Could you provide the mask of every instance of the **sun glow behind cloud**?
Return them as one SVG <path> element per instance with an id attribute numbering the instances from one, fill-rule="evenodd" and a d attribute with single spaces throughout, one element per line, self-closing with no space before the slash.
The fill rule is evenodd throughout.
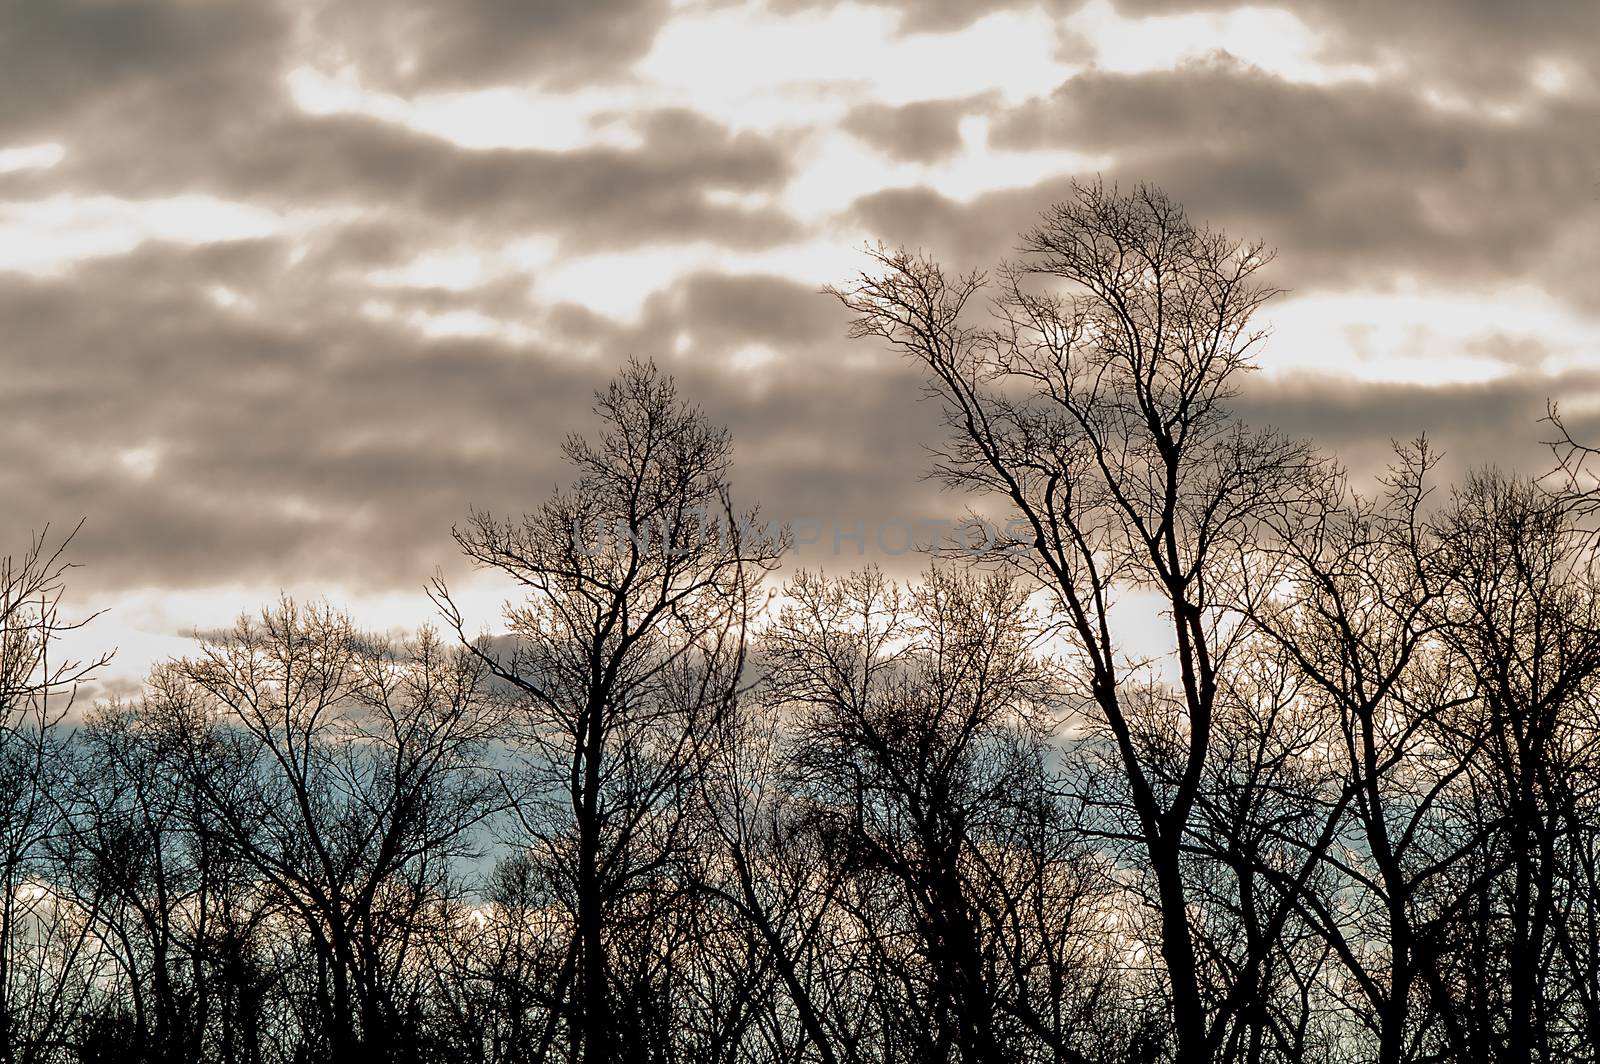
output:
<path id="1" fill-rule="evenodd" d="M 1093 0 L 1066 22 L 1091 45 L 1094 67 L 1131 75 L 1166 70 L 1223 52 L 1263 71 L 1291 82 L 1324 85 L 1347 81 L 1373 81 L 1382 75 L 1370 65 L 1327 63 L 1321 58 L 1318 37 L 1297 15 L 1283 9 L 1263 6 L 1244 6 L 1225 11 L 1133 18 L 1123 17 L 1108 0 Z"/>
<path id="2" fill-rule="evenodd" d="M 499 248 L 476 248 L 463 246 L 426 252 L 404 264 L 367 273 L 366 282 L 379 287 L 438 289 L 460 292 L 512 275 L 533 273 L 549 264 L 556 256 L 557 242 L 548 237 L 535 236 L 514 240 Z"/>
<path id="3" fill-rule="evenodd" d="M 504 149 L 566 151 L 602 145 L 624 148 L 639 148 L 640 138 L 616 114 L 628 102 L 619 94 L 606 90 L 565 95 L 542 94 L 510 87 L 425 95 L 409 99 L 362 86 L 357 70 L 347 67 L 332 74 L 307 66 L 297 66 L 286 74 L 286 85 L 293 102 L 309 115 L 358 114 L 398 124 L 469 150 Z"/>
<path id="4" fill-rule="evenodd" d="M 1553 372 L 1594 359 L 1600 339 L 1600 320 L 1574 312 L 1537 288 L 1514 286 L 1487 294 L 1416 288 L 1407 292 L 1326 292 L 1285 299 L 1263 314 L 1273 331 L 1258 357 L 1264 371 L 1276 374 L 1307 371 L 1369 382 L 1434 385 L 1485 383 L 1518 372 Z"/>
<path id="5" fill-rule="evenodd" d="M 0 148 L 0 175 L 35 169 L 49 169 L 57 165 L 65 156 L 65 149 L 60 143 L 47 143 L 7 148 Z"/>
<path id="6" fill-rule="evenodd" d="M 1048 94 L 1081 66 L 1059 59 L 1070 30 L 1038 10 L 992 14 L 959 31 L 901 34 L 901 15 L 885 8 L 853 4 L 781 14 L 756 4 L 687 12 L 667 24 L 625 80 L 567 92 L 547 92 L 531 86 L 506 85 L 484 90 L 399 96 L 364 86 L 360 69 L 348 64 L 331 72 L 306 64 L 287 71 L 286 85 L 293 102 L 310 114 L 363 114 L 474 149 L 513 148 L 565 151 L 595 145 L 637 147 L 641 142 L 627 116 L 664 108 L 685 108 L 730 128 L 765 133 L 838 121 L 853 106 L 867 102 L 898 104 L 995 92 L 1011 103 Z"/>
<path id="7" fill-rule="evenodd" d="M 850 3 L 780 15 L 759 4 L 714 8 L 675 19 L 658 35 L 649 54 L 634 68 L 634 74 L 665 96 L 735 126 L 766 129 L 787 124 L 782 116 L 800 116 L 807 124 L 838 115 L 841 103 L 877 102 L 895 104 L 996 92 L 1012 103 L 1048 93 L 1080 67 L 1061 58 L 1071 30 L 1039 9 L 989 14 L 958 31 L 901 33 L 902 16 L 892 9 Z"/>
<path id="8" fill-rule="evenodd" d="M 149 240 L 195 245 L 308 232 L 339 217 L 338 211 L 285 212 L 200 194 L 138 201 L 108 196 L 60 195 L 41 200 L 0 202 L 0 268 L 43 274 L 61 273 L 81 260 L 128 253 Z"/>
<path id="9" fill-rule="evenodd" d="M 307 584 L 233 584 L 191 589 L 146 587 L 75 600 L 78 613 L 85 616 L 105 612 L 95 623 L 63 632 L 58 650 L 74 660 L 91 660 L 112 645 L 116 651 L 111 668 L 91 690 L 91 694 L 118 694 L 142 679 L 161 662 L 195 653 L 195 636 L 227 630 L 242 616 L 252 616 L 284 596 L 303 602 L 331 601 L 348 614 L 360 630 L 401 640 L 425 627 L 441 628 L 441 616 L 422 591 L 427 574 L 418 573 L 415 587 L 381 592 Z M 473 575 L 451 584 L 451 591 L 473 636 L 496 627 L 508 588 L 490 577 Z"/>
<path id="10" fill-rule="evenodd" d="M 941 195 L 957 202 L 968 202 L 985 193 L 1028 187 L 1060 174 L 1090 174 L 1106 168 L 1113 162 L 1108 155 L 1059 150 L 1023 151 L 992 150 L 988 147 L 986 119 L 966 122 L 962 150 L 949 158 L 930 163 L 891 160 L 848 134 L 832 131 L 820 135 L 799 151 L 796 175 L 782 194 L 782 202 L 795 215 L 810 222 L 823 219 L 856 197 L 885 189 L 919 187 L 938 189 Z"/>

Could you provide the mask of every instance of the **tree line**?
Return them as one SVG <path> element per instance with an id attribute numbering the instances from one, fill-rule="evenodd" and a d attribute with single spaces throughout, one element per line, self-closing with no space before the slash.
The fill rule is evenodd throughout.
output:
<path id="1" fill-rule="evenodd" d="M 1538 479 L 1486 468 L 1442 486 L 1436 452 L 1420 438 L 1369 488 L 1307 440 L 1243 424 L 1229 411 L 1258 344 L 1268 251 L 1195 224 L 1157 188 L 1089 185 L 1049 211 L 994 274 L 951 275 L 926 256 L 880 248 L 870 271 L 830 292 L 853 314 L 853 335 L 886 341 L 920 366 L 949 423 L 933 472 L 1024 536 L 984 556 L 931 557 L 922 578 L 779 571 L 787 541 L 733 501 L 730 438 L 650 363 L 631 362 L 596 398 L 597 433 L 565 440 L 568 486 L 515 518 L 475 511 L 454 533 L 463 555 L 516 588 L 497 634 L 474 631 L 442 578 L 428 589 L 442 622 L 408 640 L 372 637 L 330 605 L 280 601 L 156 668 L 136 697 L 74 708 L 74 691 L 106 661 L 63 657 L 68 538 L 40 536 L 0 569 L 0 1064 L 66 1061 L 834 1064 L 1360 1061 L 1594 1061 L 1600 1044 L 1600 506 L 1592 459 L 1551 410 L 1556 470 Z"/>

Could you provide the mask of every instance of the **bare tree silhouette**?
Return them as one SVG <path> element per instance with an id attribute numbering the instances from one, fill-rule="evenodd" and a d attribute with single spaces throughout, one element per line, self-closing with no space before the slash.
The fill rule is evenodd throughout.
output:
<path id="1" fill-rule="evenodd" d="M 156 667 L 135 697 L 73 705 L 107 657 L 63 652 L 88 634 L 63 612 L 71 537 L 36 536 L 0 573 L 0 1063 L 279 1064 L 366 1059 L 413 1064 L 1010 1064 L 1597 1061 L 1600 1021 L 1600 503 L 1594 455 L 1550 405 L 1555 468 L 1539 479 L 1484 469 L 1438 486 L 1439 455 L 1424 438 L 1402 447 L 1372 494 L 1311 443 L 1241 425 L 1229 409 L 1258 342 L 1268 252 L 1196 225 L 1159 190 L 1089 184 L 1049 211 L 995 276 L 952 276 L 923 255 L 878 249 L 872 272 L 832 294 L 855 314 L 853 331 L 909 352 L 944 405 L 951 431 L 933 470 L 1008 534 L 983 553 L 947 551 L 909 583 L 874 570 L 771 581 L 789 540 L 733 501 L 732 439 L 651 363 L 631 362 L 596 396 L 597 433 L 564 441 L 571 481 L 519 518 L 474 511 L 454 536 L 465 557 L 512 589 L 497 627 L 477 632 L 441 576 L 428 588 L 449 633 L 376 638 L 332 606 L 282 600 Z"/>
<path id="2" fill-rule="evenodd" d="M 455 536 L 466 556 L 511 578 L 528 598 L 506 610 L 512 645 L 504 652 L 485 641 L 468 642 L 461 613 L 442 582 L 435 583 L 434 598 L 473 654 L 514 691 L 520 738 L 531 755 L 505 781 L 523 838 L 571 922 L 571 947 L 551 998 L 556 1003 L 544 1039 L 547 1043 L 560 1022 L 585 1063 L 619 1060 L 665 1056 L 674 971 L 651 935 L 677 925 L 686 895 L 683 867 L 694 844 L 691 800 L 741 679 L 755 588 L 782 550 L 782 539 L 757 527 L 758 514 L 736 511 L 727 479 L 732 449 L 728 433 L 679 400 L 673 382 L 650 364 L 634 362 L 596 399 L 603 430 L 595 442 L 572 436 L 562 450 L 577 475 L 571 486 L 519 521 L 502 521 L 480 512 Z"/>
<path id="3" fill-rule="evenodd" d="M 1024 238 L 1024 259 L 1002 268 L 992 324 L 972 324 L 969 303 L 990 287 L 982 274 L 951 278 L 934 262 L 902 252 L 878 252 L 881 273 L 834 292 L 855 315 L 854 335 L 883 337 L 921 362 L 946 409 L 953 436 L 937 469 L 949 482 L 1000 498 L 1021 520 L 1029 553 L 1004 555 L 1056 596 L 1083 663 L 1089 695 L 1110 730 L 1157 893 L 1178 1060 L 1190 1064 L 1211 1059 L 1253 987 L 1259 952 L 1241 957 L 1238 993 L 1209 994 L 1200 971 L 1183 856 L 1190 820 L 1202 788 L 1219 699 L 1242 639 L 1225 610 L 1251 574 L 1234 563 L 1251 546 L 1261 510 L 1307 490 L 1310 450 L 1274 432 L 1251 432 L 1232 420 L 1226 407 L 1262 334 L 1251 326 L 1252 315 L 1275 291 L 1257 278 L 1271 258 L 1260 244 L 1242 244 L 1192 224 L 1172 200 L 1148 185 L 1124 193 L 1097 183 L 1081 186 Z M 1130 587 L 1154 591 L 1171 619 L 1176 685 L 1142 683 L 1139 665 L 1120 654 L 1110 610 L 1117 594 Z M 1179 745 L 1179 772 L 1159 779 L 1150 751 L 1166 742 Z"/>
<path id="4" fill-rule="evenodd" d="M 0 1062 L 48 1060 L 64 1042 L 86 988 L 75 979 L 75 963 L 86 944 L 83 929 L 57 918 L 57 896 L 47 869 L 47 845 L 55 825 L 53 803 L 61 784 L 60 751 L 64 738 L 58 727 L 73 705 L 79 685 L 110 661 L 110 653 L 84 659 L 63 655 L 59 641 L 93 619 L 71 620 L 62 613 L 69 549 L 77 530 L 53 542 L 47 529 L 34 537 L 21 555 L 0 558 L 0 807 L 5 815 L 0 833 Z"/>
<path id="5" fill-rule="evenodd" d="M 413 645 L 395 646 L 360 635 L 344 616 L 326 607 L 285 602 L 204 641 L 198 656 L 173 664 L 166 698 L 144 709 L 183 740 L 187 784 L 203 803 L 201 838 L 248 871 L 286 917 L 270 932 L 303 946 L 308 962 L 297 965 L 306 1044 L 322 1052 L 387 1060 L 414 1059 L 420 1035 L 415 1014 L 419 975 L 414 959 L 443 928 L 438 919 L 457 887 L 457 861 L 477 852 L 470 831 L 496 808 L 481 757 L 496 723 L 481 661 L 425 632 Z"/>

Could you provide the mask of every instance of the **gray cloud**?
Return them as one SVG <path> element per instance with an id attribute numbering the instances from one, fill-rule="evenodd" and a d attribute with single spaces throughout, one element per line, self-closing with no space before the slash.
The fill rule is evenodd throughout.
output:
<path id="1" fill-rule="evenodd" d="M 199 191 L 281 208 L 358 207 L 404 215 L 411 225 L 444 224 L 498 237 L 517 230 L 550 232 L 589 251 L 703 237 L 736 247 L 767 246 L 794 237 L 797 227 L 781 210 L 715 203 L 706 198 L 708 190 L 761 191 L 780 187 L 789 170 L 786 156 L 775 143 L 752 134 L 732 134 L 701 116 L 674 108 L 636 116 L 645 142 L 637 149 L 602 147 L 569 151 L 469 150 L 377 120 L 355 116 L 312 117 L 280 105 L 256 116 L 253 123 L 224 126 L 213 139 L 173 143 L 165 152 L 140 152 L 135 143 L 147 131 L 126 129 L 85 143 L 52 177 L 57 187 L 140 198 Z"/>
<path id="2" fill-rule="evenodd" d="M 1493 0 L 1414 0 L 1405 4 L 1379 0 L 1285 0 L 1280 6 L 1299 16 L 1318 34 L 1321 51 L 1332 61 L 1366 63 L 1400 59 L 1414 82 L 1492 95 L 1517 94 L 1526 87 L 1532 61 L 1542 58 L 1566 58 L 1580 63 L 1579 76 L 1592 76 L 1595 56 L 1600 55 L 1600 10 L 1586 0 L 1550 0 L 1538 3 L 1504 3 Z M 1223 10 L 1236 6 L 1226 0 L 1121 0 L 1118 7 L 1130 15 L 1166 14 Z M 1590 89 L 1600 89 L 1592 79 Z"/>
<path id="3" fill-rule="evenodd" d="M 507 80 L 559 90 L 613 76 L 646 51 L 670 10 L 664 0 L 341 0 L 324 6 L 315 22 L 316 31 L 342 44 L 379 83 L 401 90 L 474 87 Z"/>
<path id="4" fill-rule="evenodd" d="M 1070 176 L 1050 179 L 1031 187 L 986 194 L 963 204 L 926 187 L 883 190 L 859 198 L 850 206 L 850 217 L 889 244 L 913 246 L 925 250 L 948 265 L 961 269 L 987 268 L 1004 258 L 1013 257 L 1021 232 L 1036 222 L 1046 206 L 1065 197 L 1070 191 Z"/>
<path id="5" fill-rule="evenodd" d="M 563 433 L 589 426 L 588 397 L 629 353 L 659 359 L 737 440 L 739 493 L 778 516 L 864 523 L 957 516 L 965 503 L 919 478 L 943 429 L 912 368 L 892 354 L 846 340 L 844 313 L 810 287 L 779 276 L 691 272 L 648 298 L 632 323 L 537 298 L 532 276 L 515 273 L 469 289 L 377 288 L 366 276 L 439 248 L 497 249 L 523 236 L 555 237 L 564 256 L 681 242 L 757 250 L 859 226 L 966 268 L 1001 259 L 1072 175 L 957 202 L 938 188 L 867 189 L 814 229 L 776 207 L 744 207 L 708 193 L 780 194 L 816 128 L 803 123 L 761 136 L 665 105 L 621 116 L 643 145 L 556 151 L 472 151 L 370 117 L 304 114 L 289 97 L 283 75 L 298 62 L 356 61 L 367 85 L 401 94 L 507 84 L 553 90 L 624 83 L 669 14 L 661 1 L 364 0 L 316 5 L 130 0 L 14 0 L 0 8 L 0 147 L 59 139 L 69 151 L 58 167 L 0 175 L 0 200 L 72 194 L 149 198 L 201 193 L 274 209 L 337 208 L 344 213 L 303 237 L 188 246 L 147 242 L 131 253 L 83 261 L 50 280 L 0 272 L 0 550 L 46 520 L 91 519 L 79 546 L 91 589 L 319 581 L 367 590 L 412 589 L 453 554 L 447 531 L 473 505 L 514 513 L 538 502 L 562 476 L 556 448 Z M 1281 247 L 1280 279 L 1301 289 L 1381 285 L 1407 274 L 1426 286 L 1532 284 L 1591 311 L 1600 309 L 1600 159 L 1593 4 L 1288 2 L 1321 36 L 1326 61 L 1395 63 L 1403 77 L 1378 84 L 1291 85 L 1223 58 L 1153 75 L 1084 72 L 1047 99 L 1008 110 L 1000 95 L 855 107 L 842 128 L 895 159 L 936 163 L 958 150 L 963 116 L 990 117 L 995 148 L 1057 147 L 1111 157 L 1110 179 L 1160 182 L 1201 218 Z M 1466 345 L 1518 364 L 1519 373 L 1483 386 L 1399 387 L 1305 377 L 1253 378 L 1238 405 L 1245 418 L 1307 433 L 1360 469 L 1380 468 L 1390 440 L 1430 431 L 1458 469 L 1488 461 L 1536 469 L 1545 399 L 1594 398 L 1600 375 L 1540 376 L 1541 346 L 1486 337 Z M 895 3 L 906 33 L 953 30 L 1022 1 Z M 509 323 L 532 338 L 425 336 L 414 316 L 463 312 Z M 1567 93 L 1535 101 L 1513 122 L 1489 109 L 1527 96 L 1534 63 L 1566 61 L 1574 72 Z M 1123 15 L 1215 9 L 1204 0 L 1122 0 Z M 1423 102 L 1430 86 L 1466 99 L 1455 111 Z M 755 367 L 735 361 L 755 344 L 777 356 Z M 845 566 L 826 542 L 801 559 Z M 209 294 L 220 285 L 240 299 L 225 307 Z M 1600 416 L 1574 426 L 1600 440 Z"/>
<path id="6" fill-rule="evenodd" d="M 996 12 L 1039 7 L 1056 16 L 1066 16 L 1083 5 L 1084 0 L 885 0 L 882 6 L 898 10 L 902 15 L 901 30 L 906 33 L 949 32 L 959 30 L 986 16 Z M 771 5 L 775 11 L 786 12 L 827 6 L 827 0 L 777 0 Z"/>
<path id="7" fill-rule="evenodd" d="M 763 500 L 773 516 L 872 520 L 930 513 L 929 489 L 914 478 L 934 412 L 917 405 L 915 378 L 891 358 L 862 360 L 844 345 L 842 318 L 820 294 L 782 279 L 696 275 L 650 301 L 637 326 L 607 326 L 585 315 L 548 315 L 549 346 L 460 338 L 423 339 L 413 329 L 362 317 L 356 290 L 329 284 L 313 253 L 291 268 L 286 247 L 272 240 L 190 250 L 159 244 L 82 267 L 69 281 L 0 281 L 0 319 L 18 323 L 0 359 L 9 384 L 0 414 L 0 494 L 8 499 L 0 536 L 13 543 L 33 525 L 92 517 L 79 544 L 95 588 L 204 586 L 231 580 L 328 580 L 369 590 L 419 585 L 435 565 L 453 562 L 447 530 L 474 505 L 517 513 L 537 503 L 563 475 L 556 448 L 564 432 L 589 428 L 588 397 L 629 353 L 658 358 L 738 440 L 740 495 Z M 518 309 L 520 299 L 508 288 L 397 294 L 405 309 Z M 769 344 L 786 356 L 761 374 L 729 373 L 727 357 L 751 341 Z M 223 309 L 204 297 L 206 282 L 258 294 L 260 313 Z M 563 329 L 574 320 L 587 330 L 587 357 L 567 354 Z M 688 354 L 671 351 L 680 331 L 695 338 Z M 541 318 L 523 294 L 519 308 L 527 321 Z"/>
<path id="8" fill-rule="evenodd" d="M 214 4 L 173 3 L 168 0 L 11 0 L 0 8 L 0 131 L 0 143 L 53 133 L 92 109 L 103 108 L 161 123 L 196 109 L 216 113 L 249 105 L 277 64 L 287 24 L 274 3 Z"/>
<path id="9" fill-rule="evenodd" d="M 1600 124 L 1600 103 L 1549 102 L 1519 123 L 1438 110 L 1397 87 L 1340 86 L 1335 89 L 1293 85 L 1225 62 L 1142 76 L 1087 74 L 1070 80 L 1051 98 L 1002 117 L 993 135 L 996 143 L 1014 147 L 1054 144 L 1110 152 L 1116 160 L 1113 176 L 1157 181 L 1195 213 L 1241 235 L 1263 236 L 1281 248 L 1290 285 L 1333 285 L 1378 281 L 1409 271 L 1447 280 L 1475 281 L 1536 273 L 1579 302 L 1593 296 L 1593 285 L 1572 285 L 1568 262 L 1551 261 L 1549 252 L 1573 227 L 1600 224 L 1600 143 L 1587 133 Z"/>
<path id="10" fill-rule="evenodd" d="M 668 292 L 655 295 L 647 303 L 642 326 L 631 332 L 630 343 L 646 345 L 676 323 L 694 329 L 694 337 L 711 342 L 714 347 L 735 347 L 744 342 L 766 342 L 791 350 L 837 347 L 848 323 L 844 312 L 814 289 L 779 276 L 700 273 L 687 277 Z"/>
<path id="11" fill-rule="evenodd" d="M 1313 440 L 1364 479 L 1382 471 L 1392 459 L 1392 442 L 1407 443 L 1425 434 L 1443 457 L 1438 473 L 1441 483 L 1457 479 L 1468 470 L 1491 465 L 1536 476 L 1552 467 L 1552 455 L 1545 443 L 1551 436 L 1550 426 L 1541 424 L 1549 401 L 1576 403 L 1580 411 L 1600 397 L 1600 370 L 1550 376 L 1520 372 L 1480 384 L 1410 385 L 1356 382 L 1312 374 L 1296 374 L 1275 378 L 1252 376 L 1234 407 L 1240 417 L 1255 425 L 1273 425 Z M 1600 442 L 1600 413 L 1580 413 L 1565 420 L 1581 439 Z"/>
<path id="12" fill-rule="evenodd" d="M 294 60 L 293 10 L 273 3 L 218 5 L 159 0 L 22 0 L 0 11 L 0 145 L 59 138 L 69 146 L 66 161 L 52 170 L 0 175 L 0 196 L 26 198 L 64 192 L 143 198 L 197 193 L 241 199 L 271 207 L 353 206 L 406 215 L 412 228 L 436 224 L 502 236 L 513 230 L 550 232 L 589 251 L 702 238 L 737 247 L 765 247 L 795 237 L 798 227 L 781 210 L 708 201 L 708 191 L 757 192 L 780 188 L 790 169 L 784 147 L 751 133 L 734 134 L 690 110 L 663 108 L 623 116 L 642 136 L 642 147 L 552 151 L 475 151 L 364 116 L 306 114 L 290 101 L 284 76 Z M 620 63 L 654 35 L 659 5 L 606 3 L 414 2 L 328 5 L 314 25 L 336 23 L 373 49 L 421 50 L 410 90 L 468 75 L 487 85 L 520 63 L 532 82 L 567 63 L 573 76 L 604 78 L 601 41 L 612 41 Z"/>
<path id="13" fill-rule="evenodd" d="M 962 99 L 921 101 L 899 106 L 865 104 L 853 109 L 843 122 L 845 129 L 867 141 L 894 158 L 922 162 L 936 161 L 957 151 L 961 148 L 960 121 L 968 115 L 994 109 L 994 100 L 984 95 Z"/>

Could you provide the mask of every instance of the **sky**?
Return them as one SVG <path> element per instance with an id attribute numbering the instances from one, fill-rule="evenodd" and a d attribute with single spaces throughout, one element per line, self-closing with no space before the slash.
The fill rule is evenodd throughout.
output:
<path id="1" fill-rule="evenodd" d="M 839 571 L 894 552 L 873 540 L 894 521 L 958 516 L 963 505 L 921 477 L 942 430 L 911 366 L 875 344 L 846 339 L 846 314 L 818 290 L 865 267 L 864 244 L 910 245 L 959 268 L 993 266 L 1075 177 L 1158 184 L 1207 224 L 1278 248 L 1271 280 L 1289 290 L 1262 313 L 1272 333 L 1237 405 L 1243 418 L 1309 435 L 1358 470 L 1380 470 L 1392 441 L 1427 432 L 1447 454 L 1446 473 L 1486 462 L 1538 473 L 1547 399 L 1600 439 L 1600 7 L 1591 0 L 1294 0 L 1258 7 L 1194 0 L 892 0 L 882 4 L 633 0 L 11 0 L 0 3 L 0 553 L 19 552 L 33 531 L 82 526 L 68 606 L 100 615 L 73 648 L 118 647 L 103 690 L 130 690 L 156 659 L 186 651 L 191 636 L 288 593 L 343 603 L 369 628 L 411 627 L 431 616 L 421 587 L 438 568 L 464 589 L 470 614 L 489 624 L 502 590 L 459 561 L 449 532 L 473 507 L 513 515 L 535 507 L 562 478 L 559 439 L 594 424 L 589 399 L 629 355 L 657 360 L 736 439 L 736 491 L 775 516 L 868 535 L 819 544 L 803 559 Z"/>

